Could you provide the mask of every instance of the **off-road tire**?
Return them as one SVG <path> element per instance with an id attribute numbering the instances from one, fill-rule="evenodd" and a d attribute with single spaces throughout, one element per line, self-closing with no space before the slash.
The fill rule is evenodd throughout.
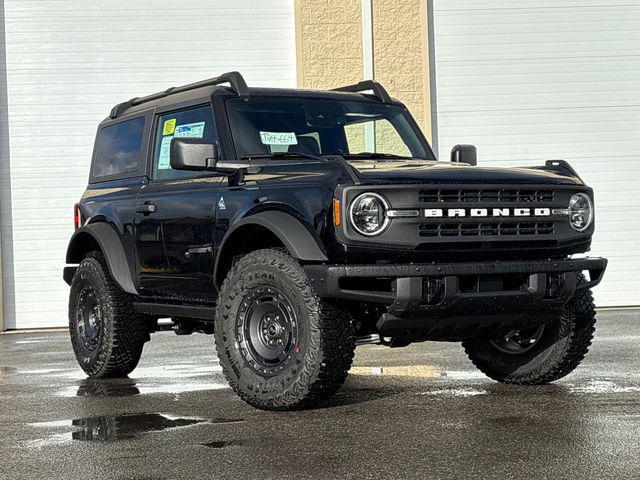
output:
<path id="1" fill-rule="evenodd" d="M 581 363 L 589 349 L 595 329 L 596 316 L 591 290 L 583 290 L 578 293 L 567 304 L 558 319 L 546 325 L 538 341 L 531 350 L 518 354 L 510 354 L 499 351 L 488 339 L 474 339 L 463 342 L 466 353 L 477 368 L 490 378 L 502 383 L 522 385 L 538 385 L 550 383 L 569 374 Z"/>
<path id="2" fill-rule="evenodd" d="M 285 252 L 278 249 L 265 249 L 250 253 L 235 261 L 219 293 L 215 324 L 215 337 L 217 353 L 225 376 L 236 394 L 247 403 L 257 408 L 267 410 L 293 410 L 315 406 L 337 391 L 345 381 L 352 362 L 355 347 L 354 334 L 350 315 L 318 299 L 301 265 Z M 241 350 L 239 338 L 238 316 L 242 305 L 252 290 L 263 288 L 277 289 L 287 298 L 297 318 L 298 338 L 296 348 L 290 351 L 290 356 L 282 366 L 282 370 L 269 376 L 260 373 Z"/>
<path id="3" fill-rule="evenodd" d="M 118 286 L 112 278 L 105 263 L 104 258 L 100 252 L 91 252 L 83 259 L 74 275 L 71 286 L 69 306 L 69 328 L 72 343 L 77 362 L 89 377 L 125 377 L 134 370 L 138 363 L 145 343 L 150 338 L 144 317 L 135 314 L 132 304 L 132 297 Z M 99 308 L 99 319 L 100 329 L 97 338 L 97 345 L 93 350 L 88 348 L 82 340 L 78 327 L 80 320 L 80 297 L 87 288 L 91 290 L 97 301 Z"/>

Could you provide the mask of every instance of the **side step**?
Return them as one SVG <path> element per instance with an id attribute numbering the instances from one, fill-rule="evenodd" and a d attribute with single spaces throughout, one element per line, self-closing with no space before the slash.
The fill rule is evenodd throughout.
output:
<path id="1" fill-rule="evenodd" d="M 176 317 L 195 318 L 208 321 L 213 321 L 215 317 L 215 308 L 211 306 L 183 305 L 178 305 L 158 303 L 135 302 L 133 305 L 135 310 L 140 313 L 163 317 L 167 317 L 171 318 Z"/>

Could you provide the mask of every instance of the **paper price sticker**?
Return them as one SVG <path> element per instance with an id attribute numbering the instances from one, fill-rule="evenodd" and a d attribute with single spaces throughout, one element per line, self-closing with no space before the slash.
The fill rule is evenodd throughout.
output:
<path id="1" fill-rule="evenodd" d="M 163 127 L 163 135 L 171 135 L 174 133 L 176 125 L 176 119 L 174 118 L 175 119 L 170 119 L 165 121 Z"/>

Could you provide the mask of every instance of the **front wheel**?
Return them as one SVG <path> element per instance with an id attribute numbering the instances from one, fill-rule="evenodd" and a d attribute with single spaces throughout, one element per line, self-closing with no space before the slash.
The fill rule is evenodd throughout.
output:
<path id="1" fill-rule="evenodd" d="M 316 296 L 302 267 L 290 256 L 280 250 L 266 249 L 247 254 L 234 263 L 220 291 L 214 328 L 217 351 L 223 371 L 232 388 L 247 403 L 257 408 L 268 410 L 290 410 L 313 406 L 338 390 L 345 380 L 352 361 L 355 347 L 352 325 L 348 315 L 322 301 Z"/>
<path id="2" fill-rule="evenodd" d="M 572 372 L 582 361 L 592 341 L 596 320 L 592 294 L 588 289 L 580 292 L 568 303 L 555 321 L 541 326 L 520 330 L 515 330 L 494 340 L 476 339 L 463 342 L 466 353 L 478 369 L 492 379 L 504 383 L 523 385 L 537 385 L 549 383 L 559 379 Z"/>

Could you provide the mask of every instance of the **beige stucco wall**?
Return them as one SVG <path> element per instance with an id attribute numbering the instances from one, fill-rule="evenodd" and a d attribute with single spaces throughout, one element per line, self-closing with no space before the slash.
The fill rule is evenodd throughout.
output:
<path id="1" fill-rule="evenodd" d="M 428 45 L 426 0 L 372 0 L 373 26 L 374 76 L 389 92 L 394 97 L 405 103 L 427 137 L 431 137 L 430 91 L 428 69 Z"/>
<path id="2" fill-rule="evenodd" d="M 385 86 L 391 95 L 405 103 L 418 122 L 427 138 L 431 139 L 431 124 L 427 16 L 427 5 L 425 0 L 372 0 L 372 25 L 374 78 Z M 361 0 L 296 0 L 297 47 L 298 69 L 298 86 L 305 88 L 325 88 L 357 82 L 363 79 L 363 42 Z"/>
<path id="3" fill-rule="evenodd" d="M 298 75 L 298 86 L 303 88 L 324 89 L 355 83 L 362 80 L 363 64 L 361 13 L 360 0 L 296 0 L 297 63 Z"/>

